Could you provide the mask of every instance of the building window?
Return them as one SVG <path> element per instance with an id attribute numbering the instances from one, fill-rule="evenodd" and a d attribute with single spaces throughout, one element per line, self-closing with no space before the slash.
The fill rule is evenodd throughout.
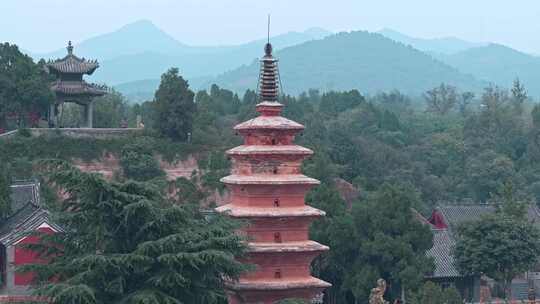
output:
<path id="1" fill-rule="evenodd" d="M 279 232 L 275 232 L 274 235 L 274 242 L 277 243 L 281 243 L 282 241 L 281 234 Z"/>
<path id="2" fill-rule="evenodd" d="M 274 276 L 276 279 L 280 279 L 282 278 L 282 274 L 280 269 L 277 269 L 274 274 Z"/>

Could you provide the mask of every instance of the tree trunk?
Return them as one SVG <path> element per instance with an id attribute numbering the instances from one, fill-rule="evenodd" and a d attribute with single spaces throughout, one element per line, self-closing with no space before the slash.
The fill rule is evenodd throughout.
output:
<path id="1" fill-rule="evenodd" d="M 511 291 L 512 284 L 512 280 L 510 279 L 511 280 L 505 280 L 504 282 L 504 286 L 505 298 L 509 303 L 512 299 L 512 289 Z"/>

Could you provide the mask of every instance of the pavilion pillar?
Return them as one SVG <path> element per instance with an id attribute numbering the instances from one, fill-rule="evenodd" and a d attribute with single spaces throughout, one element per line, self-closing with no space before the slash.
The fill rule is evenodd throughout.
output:
<path id="1" fill-rule="evenodd" d="M 56 104 L 51 104 L 49 108 L 49 127 L 56 127 L 57 123 L 56 122 L 55 112 L 56 108 Z"/>
<path id="2" fill-rule="evenodd" d="M 94 103 L 90 102 L 86 105 L 85 106 L 86 125 L 87 128 L 93 128 L 93 104 Z"/>

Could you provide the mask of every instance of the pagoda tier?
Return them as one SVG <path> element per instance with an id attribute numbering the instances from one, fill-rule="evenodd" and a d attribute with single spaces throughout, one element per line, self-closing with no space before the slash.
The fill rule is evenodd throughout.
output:
<path id="1" fill-rule="evenodd" d="M 232 162 L 232 173 L 221 180 L 231 192 L 231 199 L 229 204 L 217 208 L 218 212 L 227 213 L 230 217 L 247 220 L 249 224 L 241 231 L 248 238 L 248 253 L 241 261 L 255 266 L 254 270 L 241 276 L 239 280 L 228 285 L 229 295 L 229 303 L 274 303 L 282 299 L 295 298 L 313 299 L 331 285 L 310 275 L 310 263 L 322 252 L 329 248 L 309 239 L 309 227 L 312 221 L 324 215 L 324 211 L 305 205 L 305 194 L 312 187 L 319 184 L 318 180 L 303 175 L 301 171 L 302 161 L 313 154 L 312 150 L 293 144 L 294 137 L 305 128 L 302 125 L 280 116 L 283 105 L 277 102 L 279 81 L 276 59 L 272 57 L 270 43 L 265 46 L 266 54 L 261 61 L 261 73 L 259 86 L 261 102 L 256 106 L 260 116 L 237 125 L 235 129 L 244 139 L 244 144 L 226 151 Z"/>

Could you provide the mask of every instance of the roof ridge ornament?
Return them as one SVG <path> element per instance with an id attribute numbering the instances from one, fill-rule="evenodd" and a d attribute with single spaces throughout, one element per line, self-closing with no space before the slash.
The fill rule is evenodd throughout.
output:
<path id="1" fill-rule="evenodd" d="M 74 48 L 71 41 L 71 39 L 68 43 L 67 49 L 68 53 L 68 55 L 73 55 L 73 50 Z"/>

